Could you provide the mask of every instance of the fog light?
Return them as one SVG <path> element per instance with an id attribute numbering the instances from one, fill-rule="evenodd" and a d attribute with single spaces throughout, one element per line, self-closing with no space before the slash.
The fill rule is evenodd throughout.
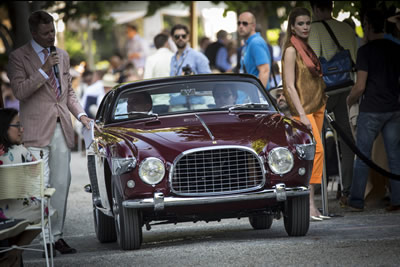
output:
<path id="1" fill-rule="evenodd" d="M 135 182 L 132 180 L 128 180 L 127 183 L 127 187 L 130 188 L 134 188 L 135 186 Z"/>
<path id="2" fill-rule="evenodd" d="M 299 167 L 298 174 L 302 176 L 306 173 L 306 172 L 305 168 L 301 167 L 300 169 Z"/>

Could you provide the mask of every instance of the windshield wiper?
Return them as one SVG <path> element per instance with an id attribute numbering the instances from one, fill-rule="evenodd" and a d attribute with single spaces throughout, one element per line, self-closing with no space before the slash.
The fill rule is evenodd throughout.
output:
<path id="1" fill-rule="evenodd" d="M 259 110 L 266 110 L 269 108 L 269 104 L 267 103 L 246 103 L 244 104 L 237 104 L 230 107 L 229 106 L 229 111 L 238 110 L 250 110 L 254 109 Z"/>
<path id="2" fill-rule="evenodd" d="M 118 114 L 114 116 L 117 117 L 128 116 L 128 118 L 136 119 L 139 118 L 158 118 L 158 114 L 156 113 L 141 112 L 137 111 L 133 111 L 126 113 L 122 114 Z"/>

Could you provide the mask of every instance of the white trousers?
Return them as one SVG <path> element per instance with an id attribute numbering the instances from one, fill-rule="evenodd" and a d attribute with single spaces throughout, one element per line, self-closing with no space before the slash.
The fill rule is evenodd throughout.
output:
<path id="1" fill-rule="evenodd" d="M 57 189 L 51 199 L 51 206 L 57 211 L 56 216 L 52 216 L 52 230 L 55 242 L 62 237 L 66 213 L 68 196 L 71 179 L 70 164 L 71 154 L 62 131 L 61 124 L 57 123 L 56 129 L 49 145 L 45 147 L 27 147 L 37 159 L 41 159 L 40 155 L 43 154 L 44 166 L 44 174 L 45 184 Z"/>

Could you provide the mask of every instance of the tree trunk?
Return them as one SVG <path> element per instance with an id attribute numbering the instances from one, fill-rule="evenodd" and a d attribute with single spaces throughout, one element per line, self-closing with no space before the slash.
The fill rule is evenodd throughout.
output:
<path id="1" fill-rule="evenodd" d="M 260 29 L 260 33 L 262 37 L 266 42 L 267 40 L 266 35 L 266 31 L 268 28 L 268 18 L 265 14 L 265 10 L 264 8 L 260 8 L 253 11 L 256 18 L 256 22 L 258 26 L 259 27 L 256 27 Z"/>
<path id="2" fill-rule="evenodd" d="M 197 49 L 198 45 L 198 24 L 197 9 L 197 5 L 196 1 L 192 1 L 190 8 L 190 18 L 191 22 L 190 26 L 191 42 L 191 46 L 193 49 Z"/>
<path id="3" fill-rule="evenodd" d="M 13 35 L 15 38 L 13 46 L 14 50 L 15 49 L 27 43 L 31 39 L 31 35 L 29 29 L 28 19 L 30 14 L 30 7 L 28 1 L 12 1 L 8 2 L 9 17 L 11 22 Z"/>

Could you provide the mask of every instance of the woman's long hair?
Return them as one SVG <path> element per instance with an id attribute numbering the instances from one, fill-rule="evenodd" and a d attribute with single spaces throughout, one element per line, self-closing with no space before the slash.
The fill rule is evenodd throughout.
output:
<path id="1" fill-rule="evenodd" d="M 10 108 L 3 108 L 5 109 L 0 109 L 0 145 L 3 145 L 3 148 L 6 153 L 11 146 L 15 145 L 10 141 L 8 134 L 8 130 L 10 126 L 9 126 L 14 118 L 14 117 L 18 115 L 18 111 L 16 109 Z"/>
<path id="2" fill-rule="evenodd" d="M 297 17 L 300 16 L 309 16 L 311 19 L 311 14 L 309 10 L 305 8 L 301 7 L 295 7 L 290 13 L 288 18 L 288 22 L 287 27 L 285 39 L 282 51 L 284 51 L 290 44 L 290 40 L 293 34 L 292 31 L 291 26 L 295 27 L 295 22 Z"/>

